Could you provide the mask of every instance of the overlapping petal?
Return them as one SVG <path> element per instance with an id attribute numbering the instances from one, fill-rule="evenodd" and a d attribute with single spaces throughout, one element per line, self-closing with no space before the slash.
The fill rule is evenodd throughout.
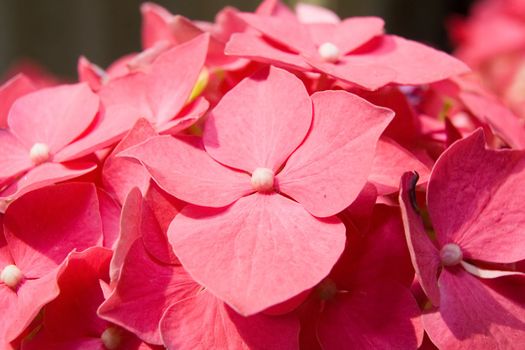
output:
<path id="1" fill-rule="evenodd" d="M 482 130 L 478 130 L 468 137 L 455 143 L 440 158 L 433 169 L 428 187 L 428 209 L 440 246 L 453 241 L 461 247 L 466 258 L 502 263 L 519 261 L 525 258 L 525 237 L 522 232 L 525 222 L 523 214 L 521 198 L 525 195 L 525 187 L 521 185 L 525 180 L 525 152 L 515 150 L 490 150 L 485 148 L 485 142 Z"/>
<path id="2" fill-rule="evenodd" d="M 326 276 L 341 254 L 345 243 L 344 225 L 335 217 L 321 220 L 313 217 L 299 204 L 277 194 L 254 194 L 240 199 L 229 207 L 218 209 L 188 206 L 174 219 L 168 230 L 169 240 L 181 262 L 193 278 L 243 315 L 251 315 L 290 298 L 313 286 Z"/>
<path id="3" fill-rule="evenodd" d="M 304 139 L 310 127 L 312 118 L 312 104 L 305 88 L 301 81 L 291 74 L 278 68 L 271 68 L 259 72 L 238 84 L 235 88 L 225 95 L 211 113 L 206 123 L 203 139 L 206 150 L 214 159 L 228 166 L 252 173 L 256 168 L 265 167 L 277 172 L 285 161 Z"/>
<path id="4" fill-rule="evenodd" d="M 341 91 L 316 92 L 312 97 L 314 108 L 314 118 L 312 127 L 305 141 L 290 157 L 281 173 L 277 177 L 280 190 L 298 201 L 313 215 L 323 217 L 335 215 L 352 203 L 364 186 L 371 171 L 377 140 L 393 117 L 393 111 L 375 106 L 352 94 Z"/>

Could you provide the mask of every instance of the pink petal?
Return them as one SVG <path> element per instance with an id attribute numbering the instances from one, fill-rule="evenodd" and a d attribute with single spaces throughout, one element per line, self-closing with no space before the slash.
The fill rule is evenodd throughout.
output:
<path id="1" fill-rule="evenodd" d="M 356 349 L 417 349 L 418 341 L 418 335 L 410 318 L 416 318 L 420 313 L 419 308 L 409 290 L 405 287 L 390 283 L 379 283 L 374 286 L 341 293 L 337 295 L 335 300 L 326 303 L 317 328 L 317 335 L 323 349 L 347 349 L 349 344 Z"/>
<path id="2" fill-rule="evenodd" d="M 441 303 L 439 309 L 423 315 L 425 329 L 434 344 L 441 349 L 520 349 L 525 337 L 524 286 L 524 279 L 517 277 L 504 277 L 489 281 L 481 281 L 460 268 L 450 270 L 444 269 L 439 280 L 441 292 Z"/>
<path id="3" fill-rule="evenodd" d="M 221 207 L 229 204 L 244 195 L 253 192 L 250 182 L 250 177 L 246 174 L 231 170 L 214 161 L 203 149 L 200 138 L 193 137 L 179 138 L 168 136 L 160 136 L 149 139 L 143 143 L 124 151 L 120 155 L 137 159 L 144 165 L 150 174 L 162 189 L 182 200 L 199 205 L 215 207 Z"/>
<path id="4" fill-rule="evenodd" d="M 18 74 L 0 86 L 0 128 L 7 128 L 7 123 L 8 113 L 12 105 L 16 99 L 29 93 L 35 91 L 35 87 L 29 78 L 22 74 Z"/>
<path id="5" fill-rule="evenodd" d="M 118 281 L 121 269 L 130 248 L 134 242 L 141 238 L 142 234 L 140 227 L 142 215 L 143 200 L 139 188 L 133 188 L 128 194 L 123 204 L 120 217 L 119 235 L 113 250 L 113 255 L 110 264 L 110 280 L 112 284 Z"/>
<path id="6" fill-rule="evenodd" d="M 77 67 L 78 77 L 80 82 L 86 82 L 94 92 L 100 90 L 101 86 L 104 82 L 107 77 L 106 73 L 103 69 L 92 63 L 86 58 L 82 56 L 78 59 Z"/>
<path id="7" fill-rule="evenodd" d="M 100 213 L 103 232 L 103 246 L 109 248 L 113 248 L 114 244 L 115 244 L 118 237 L 120 220 L 121 206 L 106 192 L 98 188 L 97 189 L 97 193 L 99 204 L 99 209 Z"/>
<path id="8" fill-rule="evenodd" d="M 101 247 L 92 247 L 81 253 L 72 252 L 58 277 L 58 281 L 60 289 L 60 296 L 45 307 L 42 332 L 54 335 L 54 341 L 86 337 L 101 334 L 106 326 L 106 322 L 98 317 L 95 311 L 104 300 L 103 294 L 98 280 L 107 278 L 107 271 L 112 251 Z"/>
<path id="9" fill-rule="evenodd" d="M 76 138 L 90 125 L 99 109 L 99 100 L 86 83 L 72 85 L 63 85 L 55 87 L 42 89 L 19 98 L 13 105 L 9 113 L 8 122 L 11 131 L 29 148 L 36 142 L 45 143 L 53 154 L 59 151 Z"/>
<path id="10" fill-rule="evenodd" d="M 44 188 L 28 193 L 14 201 L 6 211 L 4 224 L 6 239 L 11 253 L 16 265 L 29 277 L 34 278 L 42 276 L 57 267 L 73 249 L 82 250 L 92 246 L 99 245 L 102 241 L 102 227 L 96 190 L 92 184 L 84 183 L 69 183 Z"/>
<path id="11" fill-rule="evenodd" d="M 274 65 L 292 70 L 307 71 L 311 70 L 311 68 L 302 57 L 297 54 L 281 50 L 273 46 L 262 38 L 253 34 L 243 33 L 234 33 L 230 38 L 225 48 L 225 54 L 228 55 L 237 56 L 251 59 L 255 61 Z"/>
<path id="12" fill-rule="evenodd" d="M 399 202 L 405 230 L 405 234 L 410 254 L 411 259 L 417 275 L 419 283 L 433 305 L 439 306 L 440 302 L 440 293 L 437 280 L 439 270 L 441 263 L 439 252 L 430 240 L 425 230 L 422 219 L 416 211 L 414 207 L 415 199 L 415 188 L 417 180 L 417 176 L 412 173 L 407 173 L 402 176 L 399 194 Z"/>
<path id="13" fill-rule="evenodd" d="M 184 350 L 207 349 L 298 349 L 298 343 L 299 323 L 296 317 L 291 315 L 284 317 L 273 317 L 262 315 L 257 315 L 245 318 L 237 314 L 222 302 L 207 291 L 202 291 L 194 297 L 188 298 L 176 303 L 169 308 L 164 315 L 160 325 L 164 344 L 169 348 Z"/>
<path id="14" fill-rule="evenodd" d="M 238 16 L 251 26 L 253 27 L 272 40 L 298 53 L 303 52 L 315 52 L 315 46 L 309 33 L 306 26 L 300 23 L 292 17 L 293 18 L 287 17 L 288 18 L 272 16 L 259 15 L 248 13 L 239 13 Z"/>
<path id="15" fill-rule="evenodd" d="M 146 82 L 148 99 L 155 117 L 156 124 L 160 126 L 172 119 L 177 115 L 186 103 L 201 71 L 206 56 L 209 39 L 208 34 L 204 34 L 186 43 L 179 45 L 164 53 L 156 59 L 152 65 L 151 70 L 147 75 Z"/>
<path id="16" fill-rule="evenodd" d="M 10 201 L 30 191 L 63 181 L 79 177 L 96 169 L 97 165 L 91 162 L 79 162 L 57 163 L 44 163 L 30 170 L 22 177 L 5 189 L 0 194 L 0 199 L 6 199 Z"/>
<path id="17" fill-rule="evenodd" d="M 158 131 L 163 134 L 171 134 L 173 135 L 179 133 L 195 124 L 208 110 L 210 105 L 208 101 L 202 97 L 198 97 L 197 99 L 188 105 L 185 106 L 176 119 L 172 120 L 157 128 Z"/>
<path id="18" fill-rule="evenodd" d="M 348 62 L 348 56 L 342 58 L 338 64 L 327 63 L 314 56 L 305 56 L 306 62 L 317 70 L 349 84 L 357 85 L 368 90 L 375 90 L 384 86 L 394 81 L 396 76 L 395 70 L 388 66 L 380 65 L 375 58 L 369 57 L 363 62 Z"/>
<path id="19" fill-rule="evenodd" d="M 55 298 L 59 295 L 59 289 L 56 281 L 58 269 L 55 269 L 40 278 L 26 280 L 15 293 L 8 287 L 4 285 L 0 285 L 0 307 L 3 315 L 9 315 L 9 317 L 2 317 L 0 320 L 0 341 L 6 340 L 1 344 L 3 345 L 17 338 L 38 314 L 43 306 Z"/>
<path id="20" fill-rule="evenodd" d="M 496 134 L 501 137 L 513 148 L 525 149 L 525 129 L 520 119 L 515 115 L 505 106 L 495 101 L 491 100 L 487 97 L 468 92 L 462 92 L 460 95 L 461 100 L 472 113 L 478 117 L 481 121 L 489 124 Z"/>
<path id="21" fill-rule="evenodd" d="M 312 37 L 317 46 L 321 46 L 325 42 L 333 43 L 339 50 L 341 55 L 345 55 L 363 45 L 375 37 L 383 34 L 384 30 L 384 21 L 378 17 L 353 17 L 345 20 L 337 24 L 314 24 L 308 26 Z"/>
<path id="22" fill-rule="evenodd" d="M 371 173 L 368 180 L 374 184 L 378 190 L 378 194 L 382 195 L 394 193 L 399 189 L 399 182 L 403 174 L 407 171 L 416 171 L 420 177 L 419 185 L 427 183 L 430 173 L 430 169 L 406 149 L 391 139 L 384 137 L 378 141 L 374 161 Z"/>
<path id="23" fill-rule="evenodd" d="M 314 120 L 311 130 L 304 142 L 290 157 L 281 173 L 277 177 L 280 190 L 300 202 L 312 215 L 326 217 L 334 215 L 341 211 L 354 201 L 365 184 L 372 167 L 377 140 L 393 117 L 393 111 L 375 106 L 356 96 L 343 91 L 326 91 L 315 93 L 312 97 L 314 105 Z"/>
<path id="24" fill-rule="evenodd" d="M 187 205 L 174 219 L 168 230 L 168 238 L 183 265 L 195 280 L 244 315 L 252 315 L 269 307 L 284 301 L 313 286 L 326 276 L 341 254 L 345 244 L 344 225 L 335 217 L 322 220 L 312 217 L 297 203 L 277 194 L 266 195 L 254 194 L 240 199 L 227 208 L 215 209 Z"/>
<path id="25" fill-rule="evenodd" d="M 165 310 L 176 301 L 181 300 L 196 294 L 199 287 L 185 272 L 183 267 L 160 264 L 147 254 L 141 241 L 137 240 L 131 246 L 126 257 L 116 288 L 109 298 L 101 305 L 98 312 L 101 317 L 130 331 L 146 342 L 154 344 L 162 344 L 158 325 Z"/>
<path id="26" fill-rule="evenodd" d="M 6 129 L 0 129 L 0 186 L 3 181 L 33 167 L 33 164 L 30 158 L 30 149 L 25 146 L 20 140 Z"/>
<path id="27" fill-rule="evenodd" d="M 367 89 L 374 90 L 390 83 L 417 85 L 429 83 L 445 79 L 458 74 L 465 73 L 469 70 L 464 63 L 446 54 L 419 43 L 395 36 L 384 35 L 369 43 L 364 47 L 350 53 L 342 58 L 338 64 L 325 63 L 312 57 L 307 58 L 308 63 L 317 69 L 348 83 L 354 83 Z"/>
<path id="28" fill-rule="evenodd" d="M 170 195 L 159 187 L 153 180 L 150 180 L 150 185 L 146 194 L 145 195 L 145 199 L 151 209 L 154 213 L 164 237 L 172 220 L 182 209 L 182 208 L 188 204 Z"/>
<path id="29" fill-rule="evenodd" d="M 310 127 L 312 115 L 312 105 L 307 92 L 302 82 L 292 74 L 278 68 L 265 69 L 244 80 L 223 97 L 219 103 L 212 111 L 206 123 L 203 139 L 206 150 L 214 159 L 226 165 L 252 173 L 257 168 L 268 168 L 276 172 L 290 155 L 304 139 Z"/>
<path id="30" fill-rule="evenodd" d="M 331 23 L 335 24 L 340 22 L 339 16 L 330 10 L 323 7 L 310 4 L 306 3 L 298 3 L 295 8 L 298 20 L 302 23 Z"/>
<path id="31" fill-rule="evenodd" d="M 104 187 L 118 199 L 120 203 L 124 203 L 126 197 L 133 187 L 139 187 L 142 193 L 145 193 L 149 185 L 150 176 L 146 170 L 139 164 L 129 159 L 118 157 L 117 154 L 150 138 L 157 135 L 150 123 L 146 120 L 142 118 L 138 120 L 130 131 L 115 148 L 105 162 L 102 174 L 103 178 Z"/>
<path id="32" fill-rule="evenodd" d="M 157 42 L 171 39 L 173 35 L 173 28 L 169 25 L 173 15 L 168 10 L 154 3 L 145 2 L 141 5 L 140 9 L 142 17 L 142 44 L 143 48 L 147 48 L 151 47 Z"/>
<path id="33" fill-rule="evenodd" d="M 461 247 L 466 258 L 502 263 L 513 262 L 525 259 L 525 237 L 522 233 L 525 223 L 522 200 L 525 195 L 525 188 L 522 184 L 525 180 L 525 152 L 512 150 L 486 150 L 483 132 L 480 128 L 470 136 L 457 142 L 441 155 L 432 172 L 428 187 L 428 209 L 440 246 L 453 241 Z"/>
<path id="34" fill-rule="evenodd" d="M 403 223 L 399 213 L 399 208 L 380 205 L 376 205 L 370 219 L 372 223 L 370 228 L 366 233 L 359 247 L 355 247 L 353 252 L 350 245 L 350 255 L 355 257 L 359 256 L 353 270 L 343 278 L 350 281 L 355 285 L 375 283 L 383 283 L 378 281 L 394 281 L 402 284 L 408 288 L 412 284 L 414 277 L 414 272 L 405 237 Z"/>
<path id="35" fill-rule="evenodd" d="M 367 53 L 359 54 L 351 54 L 345 57 L 345 62 L 351 65 L 355 64 L 357 65 L 366 64 L 367 61 L 372 61 L 379 65 L 395 70 L 396 76 L 392 82 L 399 84 L 425 84 L 445 79 L 459 74 L 468 72 L 469 68 L 462 62 L 443 52 L 434 49 L 428 46 L 396 36 L 383 36 L 381 44 L 378 48 Z"/>

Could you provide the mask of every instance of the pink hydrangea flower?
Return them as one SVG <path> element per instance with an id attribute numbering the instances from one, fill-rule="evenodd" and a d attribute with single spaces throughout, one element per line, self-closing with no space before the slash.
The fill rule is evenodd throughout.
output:
<path id="1" fill-rule="evenodd" d="M 523 234 L 525 218 L 522 214 L 522 205 L 525 157 L 522 150 L 486 150 L 483 132 L 479 130 L 468 137 L 453 144 L 437 161 L 428 184 L 427 202 L 430 218 L 436 234 L 436 243 L 430 240 L 415 207 L 413 189 L 416 178 L 409 172 L 402 177 L 400 199 L 406 234 L 412 259 L 421 286 L 434 306 L 423 315 L 425 329 L 434 343 L 440 348 L 456 348 L 466 349 L 505 346 L 511 348 L 525 339 L 524 279 L 522 273 L 510 270 L 503 265 L 525 259 L 525 238 Z"/>
<path id="2" fill-rule="evenodd" d="M 391 111 L 374 106 L 352 94 L 340 91 L 316 93 L 310 98 L 299 80 L 291 74 L 273 67 L 246 79 L 229 92 L 214 109 L 206 122 L 203 143 L 196 139 L 178 139 L 168 136 L 153 138 L 121 154 L 140 160 L 160 186 L 178 198 L 193 204 L 183 209 L 170 225 L 168 236 L 177 256 L 193 278 L 242 314 L 249 315 L 286 300 L 316 284 L 326 275 L 337 260 L 344 246 L 344 226 L 334 215 L 346 208 L 357 196 L 365 183 L 371 168 L 377 139 L 392 117 Z"/>
<path id="3" fill-rule="evenodd" d="M 87 161 L 76 160 L 96 150 L 99 144 L 82 142 L 81 136 L 85 134 L 97 115 L 99 108 L 99 98 L 84 84 L 77 84 L 45 88 L 25 95 L 17 99 L 13 104 L 9 112 L 7 129 L 0 129 L 0 183 L 3 187 L 0 193 L 0 198 L 11 200 L 29 190 L 82 175 L 95 169 L 97 164 Z"/>
<path id="4" fill-rule="evenodd" d="M 103 244 L 103 227 L 97 195 L 94 185 L 85 183 L 69 183 L 45 188 L 33 191 L 22 196 L 10 205 L 3 220 L 4 233 L 1 237 L 0 250 L 0 308 L 6 317 L 2 317 L 0 323 L 0 341 L 4 344 L 13 340 L 28 326 L 43 305 L 52 300 L 59 294 L 56 278 L 60 266 L 71 251 L 84 249 Z"/>
<path id="5" fill-rule="evenodd" d="M 242 317 L 228 307 L 224 303 L 197 284 L 170 255 L 171 250 L 152 211 L 136 188 L 128 195 L 124 208 L 123 215 L 127 220 L 122 230 L 118 248 L 118 255 L 114 256 L 112 263 L 120 266 L 113 292 L 100 308 L 99 312 L 104 318 L 116 323 L 138 335 L 143 339 L 155 344 L 164 344 L 169 348 L 184 349 L 207 348 L 281 348 L 292 349 L 297 348 L 299 327 L 298 320 L 292 315 L 277 317 L 258 315 L 247 318 Z M 150 283 L 152 277 L 156 278 L 154 283 Z"/>
<path id="6" fill-rule="evenodd" d="M 465 64 L 448 55 L 416 42 L 392 35 L 384 35 L 383 31 L 384 21 L 376 17 L 353 17 L 334 23 L 334 18 L 319 17 L 318 21 L 312 23 L 310 18 L 305 23 L 292 14 L 263 15 L 244 13 L 238 15 L 251 26 L 259 31 L 260 35 L 249 33 L 234 33 L 226 47 L 225 54 L 249 58 L 253 60 L 268 63 L 295 70 L 320 72 L 339 80 L 373 90 L 391 83 L 404 84 L 423 84 L 441 80 L 468 71 Z"/>

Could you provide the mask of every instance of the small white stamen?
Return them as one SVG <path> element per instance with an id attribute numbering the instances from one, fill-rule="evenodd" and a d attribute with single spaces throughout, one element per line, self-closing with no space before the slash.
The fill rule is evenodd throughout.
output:
<path id="1" fill-rule="evenodd" d="M 459 264 L 462 261 L 463 257 L 462 251 L 460 247 L 456 244 L 454 243 L 448 243 L 442 247 L 440 253 L 441 261 L 444 266 L 451 266 Z"/>
<path id="2" fill-rule="evenodd" d="M 341 53 L 338 47 L 334 44 L 330 42 L 326 42 L 319 46 L 318 51 L 319 54 L 322 59 L 327 62 L 334 63 L 338 61 L 340 57 Z"/>
<path id="3" fill-rule="evenodd" d="M 30 158 L 32 162 L 36 165 L 42 164 L 48 160 L 49 160 L 50 156 L 50 151 L 49 146 L 43 143 L 35 143 L 32 147 L 30 151 Z"/>
<path id="4" fill-rule="evenodd" d="M 251 184 L 254 189 L 259 192 L 263 192 L 270 191 L 274 189 L 274 173 L 271 169 L 267 168 L 256 168 L 252 174 L 251 180 Z"/>
<path id="5" fill-rule="evenodd" d="M 4 284 L 13 289 L 16 289 L 24 277 L 22 271 L 15 265 L 9 265 L 5 266 L 0 274 L 0 279 Z"/>
<path id="6" fill-rule="evenodd" d="M 106 349 L 111 350 L 113 350 L 118 349 L 122 342 L 122 331 L 119 329 L 115 327 L 109 327 L 101 334 L 101 339 Z"/>

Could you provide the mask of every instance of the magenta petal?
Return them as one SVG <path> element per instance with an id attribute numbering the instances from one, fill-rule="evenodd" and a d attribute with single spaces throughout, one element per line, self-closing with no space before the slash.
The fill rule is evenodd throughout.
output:
<path id="1" fill-rule="evenodd" d="M 205 61 L 209 40 L 209 35 L 204 34 L 188 42 L 177 46 L 159 56 L 152 65 L 151 71 L 147 75 L 146 82 L 148 99 L 155 118 L 156 124 L 160 126 L 175 117 L 186 103 L 195 84 Z"/>
<path id="2" fill-rule="evenodd" d="M 20 97 L 36 90 L 29 78 L 22 74 L 18 74 L 5 83 L 0 87 L 0 128 L 7 128 L 7 123 L 8 113 L 13 103 Z"/>
<path id="3" fill-rule="evenodd" d="M 40 277 L 57 267 L 73 249 L 82 250 L 102 243 L 102 225 L 99 210 L 99 203 L 94 185 L 86 183 L 69 183 L 60 185 L 48 187 L 28 193 L 12 203 L 6 211 L 4 224 L 6 239 L 12 256 L 16 265 L 30 277 Z"/>
<path id="4" fill-rule="evenodd" d="M 482 281 L 471 275 L 461 268 L 451 270 L 445 269 L 442 273 L 439 280 L 441 292 L 441 303 L 438 309 L 432 312 L 423 314 L 423 320 L 425 329 L 435 345 L 441 349 L 520 349 L 524 343 L 525 335 L 525 312 L 523 306 L 525 302 L 525 280 L 521 277 L 503 277 L 488 281 Z"/>
<path id="5" fill-rule="evenodd" d="M 18 138 L 5 129 L 0 129 L 0 186 L 2 181 L 18 174 L 32 167 L 33 165 L 29 153 L 29 148 L 22 144 Z"/>
<path id="6" fill-rule="evenodd" d="M 162 344 L 158 326 L 164 311 L 176 301 L 181 300 L 196 294 L 199 286 L 194 283 L 181 266 L 173 266 L 160 264 L 151 258 L 145 250 L 141 241 L 137 240 L 131 245 L 122 268 L 119 280 L 114 291 L 106 301 L 99 307 L 99 315 L 105 319 L 121 326 L 136 334 L 140 338 L 149 343 L 156 344 Z"/>
<path id="7" fill-rule="evenodd" d="M 250 182 L 250 177 L 246 174 L 233 171 L 214 161 L 203 149 L 199 138 L 189 137 L 183 139 L 169 136 L 158 136 L 150 139 L 119 154 L 120 155 L 137 159 L 143 164 L 162 189 L 180 199 L 194 204 L 215 207 L 221 207 L 229 204 L 244 195 L 253 192 Z"/>
<path id="8" fill-rule="evenodd" d="M 377 140 L 393 117 L 393 112 L 387 109 L 375 106 L 355 95 L 342 91 L 327 91 L 315 93 L 312 97 L 314 105 L 314 119 L 312 127 L 305 141 L 290 157 L 281 173 L 277 177 L 280 191 L 297 200 L 312 214 L 319 217 L 326 217 L 334 215 L 343 210 L 355 200 L 366 183 L 372 167 Z"/>
<path id="9" fill-rule="evenodd" d="M 281 50 L 273 46 L 262 38 L 253 34 L 243 33 L 234 33 L 230 38 L 225 48 L 225 54 L 234 56 L 238 56 L 251 59 L 255 61 L 261 62 L 299 71 L 311 70 L 311 68 L 300 55 Z"/>
<path id="10" fill-rule="evenodd" d="M 519 261 L 525 259 L 525 236 L 523 232 L 525 225 L 522 200 L 525 196 L 525 152 L 513 150 L 490 150 L 485 148 L 485 141 L 481 128 L 468 137 L 457 142 L 441 155 L 433 169 L 428 187 L 428 205 L 430 217 L 441 246 L 452 241 L 461 247 L 466 258 L 503 263 Z"/>
<path id="11" fill-rule="evenodd" d="M 419 184 L 426 184 L 430 173 L 430 169 L 411 153 L 406 149 L 391 139 L 384 137 L 378 141 L 372 170 L 368 180 L 376 186 L 379 195 L 384 195 L 396 192 L 399 188 L 399 182 L 403 174 L 408 171 L 415 171 L 420 175 Z"/>
<path id="12" fill-rule="evenodd" d="M 418 334 L 410 318 L 418 318 L 420 312 L 416 302 L 408 289 L 399 285 L 383 282 L 371 287 L 343 292 L 337 295 L 335 299 L 326 303 L 318 325 L 317 334 L 323 349 L 348 349 L 351 343 L 351 348 L 360 349 L 417 349 L 418 341 Z"/>
<path id="13" fill-rule="evenodd" d="M 188 205 L 174 219 L 168 230 L 168 238 L 174 249 L 175 253 L 192 277 L 243 315 L 252 315 L 265 309 L 288 299 L 313 286 L 326 276 L 339 257 L 345 245 L 345 227 L 336 217 L 321 220 L 313 217 L 299 204 L 277 194 L 266 195 L 254 194 L 240 199 L 230 206 L 222 209 L 212 209 Z"/>
<path id="14" fill-rule="evenodd" d="M 13 105 L 9 113 L 8 122 L 11 131 L 30 148 L 36 142 L 45 143 L 53 155 L 76 138 L 90 125 L 99 109 L 99 98 L 91 90 L 86 83 L 72 85 L 64 85 L 56 87 L 42 89 L 19 98 Z"/>
<path id="15" fill-rule="evenodd" d="M 277 171 L 297 146 L 302 142 L 310 127 L 312 116 L 312 103 L 302 82 L 292 74 L 281 69 L 272 67 L 261 71 L 249 78 L 244 80 L 223 97 L 219 103 L 212 111 L 206 123 L 203 139 L 206 150 L 214 159 L 226 165 L 252 173 L 257 168 L 263 167 Z"/>
<path id="16" fill-rule="evenodd" d="M 222 302 L 207 291 L 201 291 L 195 297 L 184 299 L 171 306 L 164 315 L 160 325 L 164 344 L 170 349 L 188 350 L 203 349 L 298 349 L 298 343 L 299 323 L 296 317 L 292 316 L 282 317 L 273 317 L 262 315 L 256 315 L 246 318 L 237 314 Z"/>
<path id="17" fill-rule="evenodd" d="M 441 262 L 438 250 L 430 240 L 425 230 L 422 219 L 416 211 L 414 207 L 415 195 L 415 189 L 417 177 L 414 173 L 407 173 L 402 176 L 399 197 L 399 203 L 403 220 L 405 234 L 412 262 L 418 278 L 419 283 L 433 305 L 439 306 L 440 300 L 440 294 L 437 280 Z"/>

